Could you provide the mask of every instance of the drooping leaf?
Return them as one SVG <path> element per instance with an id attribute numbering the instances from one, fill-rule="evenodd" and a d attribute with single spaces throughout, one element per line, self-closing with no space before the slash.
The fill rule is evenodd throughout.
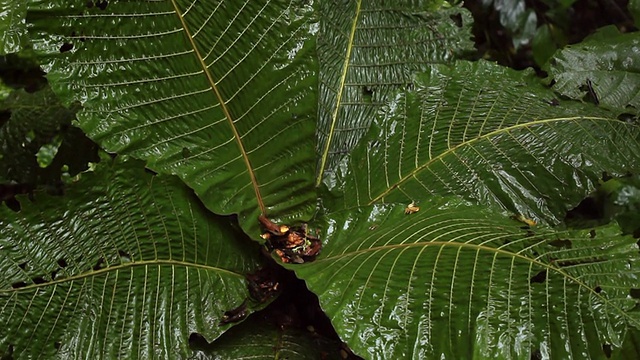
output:
<path id="1" fill-rule="evenodd" d="M 330 172 L 341 158 L 349 152 L 366 132 L 377 110 L 399 89 L 412 86 L 412 72 L 425 70 L 431 63 L 445 63 L 467 51 L 474 51 L 471 39 L 471 15 L 464 9 L 458 7 L 447 8 L 441 0 L 426 0 L 396 3 L 374 0 L 340 1 L 330 0 L 320 2 L 322 17 L 318 48 L 318 55 L 320 63 L 320 95 L 318 112 L 317 147 L 318 166 L 316 184 L 321 183 L 325 172 Z"/>
<path id="2" fill-rule="evenodd" d="M 81 128 L 108 151 L 131 155 L 146 160 L 149 167 L 159 172 L 176 174 L 193 188 L 209 209 L 221 214 L 239 213 L 241 223 L 250 235 L 258 235 L 257 215 L 265 212 L 269 217 L 289 220 L 309 217 L 315 202 L 313 186 L 316 67 L 314 35 L 318 27 L 313 3 L 301 0 L 251 1 L 224 0 L 197 2 L 182 0 L 160 1 L 140 1 L 32 0 L 29 10 L 30 35 L 54 90 L 67 102 L 80 101 L 84 108 L 78 115 Z"/>
<path id="3" fill-rule="evenodd" d="M 25 20 L 26 15 L 27 5 L 25 1 L 7 0 L 0 0 L 0 55 L 5 55 L 11 53 L 15 53 L 21 50 L 26 40 L 26 34 L 27 32 Z"/>
<path id="4" fill-rule="evenodd" d="M 611 113 L 586 104 L 555 99 L 552 92 L 544 88 L 532 73 L 515 71 L 485 62 L 474 63 L 460 62 L 453 66 L 434 66 L 430 72 L 416 75 L 414 82 L 415 89 L 402 92 L 386 106 L 376 119 L 369 134 L 341 165 L 335 177 L 327 180 L 327 184 L 339 198 L 336 203 L 325 205 L 332 209 L 386 202 L 409 203 L 413 201 L 419 206 L 437 195 L 457 194 L 481 204 L 497 204 L 509 211 L 552 223 L 559 223 L 567 211 L 576 205 L 592 191 L 603 170 L 614 176 L 640 172 L 640 127 L 617 120 Z"/>
<path id="5" fill-rule="evenodd" d="M 317 261 L 292 267 L 317 295 L 340 336 L 358 354 L 367 359 L 524 359 L 545 357 L 553 359 L 588 358 L 604 358 L 603 344 L 616 351 L 627 346 L 625 339 L 629 333 L 637 334 L 640 328 L 640 297 L 637 290 L 640 285 L 640 254 L 635 238 L 619 235 L 620 229 L 615 224 L 590 231 L 554 231 L 545 227 L 522 228 L 522 224 L 501 213 L 486 207 L 470 206 L 457 199 L 434 198 L 411 215 L 405 214 L 405 205 L 389 204 L 358 207 L 329 214 L 320 219 L 327 241 Z"/>
<path id="6" fill-rule="evenodd" d="M 240 305 L 249 294 L 243 274 L 256 269 L 258 252 L 247 239 L 245 244 L 227 219 L 213 216 L 177 178 L 164 175 L 154 176 L 143 170 L 140 162 L 107 164 L 103 161 L 94 173 L 83 173 L 80 180 L 67 188 L 63 197 L 40 195 L 31 203 L 26 197 L 21 200 L 21 211 L 17 213 L 0 206 L 0 305 L 0 354 L 11 352 L 14 359 L 46 358 L 137 359 L 184 357 L 189 354 L 188 339 L 192 332 L 198 332 L 211 341 L 224 331 L 218 324 L 224 312 Z"/>
<path id="7" fill-rule="evenodd" d="M 262 318 L 252 316 L 245 322 L 231 329 L 212 343 L 199 348 L 194 359 L 213 359 L 222 360 L 235 359 L 270 360 L 275 359 L 308 360 L 342 360 L 340 353 L 340 343 L 323 338 L 316 334 L 298 329 L 282 328 Z"/>
<path id="8" fill-rule="evenodd" d="M 637 115 L 640 111 L 640 35 L 636 33 L 621 34 L 613 25 L 600 29 L 597 33 L 577 44 L 569 46 L 555 54 L 549 64 L 549 78 L 555 80 L 553 89 L 564 96 L 574 99 L 590 98 L 601 106 L 610 109 L 618 113 L 628 113 Z"/>

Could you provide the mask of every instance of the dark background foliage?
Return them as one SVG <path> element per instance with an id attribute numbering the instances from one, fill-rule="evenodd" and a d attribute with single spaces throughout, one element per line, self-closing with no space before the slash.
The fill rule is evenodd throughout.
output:
<path id="1" fill-rule="evenodd" d="M 0 200 L 15 211 L 21 208 L 15 195 L 44 192 L 54 195 L 62 195 L 68 182 L 92 162 L 99 162 L 98 147 L 71 123 L 76 109 L 53 108 L 38 109 L 30 99 L 47 86 L 43 71 L 28 55 L 9 55 L 0 58 L 0 77 L 4 83 L 14 89 L 22 89 L 21 95 L 8 98 L 0 107 L 0 131 L 15 134 L 16 139 L 22 138 L 33 129 L 32 141 L 27 144 L 2 143 L 2 157 L 0 161 Z M 577 1 L 531 0 L 524 1 L 524 12 L 514 14 L 504 7 L 506 2 L 495 0 L 465 1 L 464 6 L 472 12 L 474 19 L 473 33 L 477 52 L 467 56 L 471 59 L 489 59 L 515 69 L 533 67 L 542 78 L 547 75 L 540 65 L 557 48 L 576 43 L 605 25 L 614 25 L 622 32 L 636 31 L 626 0 L 581 0 Z M 358 359 L 344 345 L 335 347 L 340 339 L 319 306 L 317 297 L 292 272 L 275 265 L 270 257 L 265 257 L 273 269 L 273 275 L 281 283 L 283 294 L 265 309 L 250 316 L 259 322 L 264 321 L 286 330 L 311 332 L 322 342 L 330 344 L 344 357 Z M 568 219 L 603 222 L 616 214 L 595 195 L 587 199 L 566 215 Z M 43 146 L 57 141 L 57 154 L 44 165 L 38 164 L 37 155 Z M 189 341 L 194 348 L 210 348 L 205 339 L 194 333 Z M 59 168 L 66 163 L 66 172 L 50 170 Z M 637 237 L 639 229 L 629 228 Z M 3 359 L 11 359 L 10 352 Z"/>

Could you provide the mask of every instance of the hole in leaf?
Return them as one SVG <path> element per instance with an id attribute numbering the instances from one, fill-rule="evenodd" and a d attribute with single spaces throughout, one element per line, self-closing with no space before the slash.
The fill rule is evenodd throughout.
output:
<path id="1" fill-rule="evenodd" d="M 617 119 L 625 123 L 631 124 L 638 123 L 638 122 L 640 119 L 638 115 L 635 115 L 631 113 L 623 113 L 619 115 L 618 114 Z"/>
<path id="2" fill-rule="evenodd" d="M 187 158 L 191 155 L 191 151 L 186 147 L 183 147 L 182 150 L 182 154 L 183 158 Z"/>
<path id="3" fill-rule="evenodd" d="M 42 276 L 40 276 L 32 278 L 33 283 L 36 284 L 43 284 L 47 283 L 47 279 L 46 281 Z"/>
<path id="4" fill-rule="evenodd" d="M 413 82 L 410 82 L 406 84 L 405 88 L 407 91 L 411 91 L 414 90 L 414 86 Z"/>
<path id="5" fill-rule="evenodd" d="M 562 239 L 559 239 L 549 242 L 549 244 L 555 247 L 571 249 L 572 245 L 571 241 L 567 239 L 563 240 Z"/>
<path id="6" fill-rule="evenodd" d="M 629 294 L 632 298 L 639 299 L 640 299 L 640 289 L 636 288 L 631 288 L 629 292 Z"/>
<path id="7" fill-rule="evenodd" d="M 59 268 L 64 268 L 68 266 L 68 265 L 65 259 L 63 258 L 61 258 L 57 260 L 57 264 L 61 267 Z"/>
<path id="8" fill-rule="evenodd" d="M 606 343 L 605 342 L 602 346 L 603 351 L 606 357 L 609 358 L 611 357 L 612 353 L 612 349 L 610 344 Z"/>
<path id="9" fill-rule="evenodd" d="M 600 293 L 602 292 L 602 288 L 600 286 L 596 286 L 594 289 L 594 290 L 596 293 Z"/>
<path id="10" fill-rule="evenodd" d="M 592 229 L 592 231 L 591 229 L 589 233 L 590 237 L 590 238 L 594 238 L 596 237 L 596 233 L 595 229 Z"/>
<path id="11" fill-rule="evenodd" d="M 547 275 L 547 271 L 546 270 L 542 270 L 530 279 L 530 283 L 544 283 L 546 279 Z"/>
<path id="12" fill-rule="evenodd" d="M 22 270 L 26 270 L 27 266 L 27 262 L 24 262 L 18 265 Z"/>
<path id="13" fill-rule="evenodd" d="M 54 346 L 56 350 L 59 350 L 61 346 L 61 343 L 57 341 L 55 343 L 54 341 Z"/>
<path id="14" fill-rule="evenodd" d="M 104 258 L 99 258 L 96 264 L 97 265 L 94 265 L 92 269 L 95 271 L 99 270 L 104 267 L 105 262 Z"/>
<path id="15" fill-rule="evenodd" d="M 554 98 L 548 102 L 550 106 L 553 106 L 554 107 L 559 105 L 560 103 L 558 99 Z"/>
<path id="16" fill-rule="evenodd" d="M 22 282 L 17 282 L 12 284 L 12 288 L 17 289 L 22 288 L 28 285 L 26 283 L 21 281 Z"/>
<path id="17" fill-rule="evenodd" d="M 63 53 L 69 51 L 73 49 L 73 44 L 65 42 L 60 48 L 60 53 Z"/>
<path id="18" fill-rule="evenodd" d="M 106 9 L 108 5 L 108 1 L 106 0 L 101 0 L 103 1 L 98 1 L 96 4 L 96 6 L 102 10 L 104 10 Z"/>
<path id="19" fill-rule="evenodd" d="M 122 262 L 132 262 L 130 254 L 122 250 L 118 250 L 118 253 L 120 257 Z"/>
<path id="20" fill-rule="evenodd" d="M 584 92 L 586 93 L 583 98 L 584 101 L 594 103 L 592 104 L 599 105 L 599 100 L 597 95 L 593 87 L 593 84 L 590 79 L 587 79 L 585 84 L 580 87 L 579 89 Z"/>
<path id="21" fill-rule="evenodd" d="M 459 13 L 457 14 L 450 15 L 450 19 L 454 22 L 456 26 L 460 28 L 463 26 L 463 22 L 462 15 Z"/>
<path id="22" fill-rule="evenodd" d="M 372 102 L 373 90 L 372 88 L 366 85 L 363 85 L 362 88 L 362 92 L 364 99 L 364 101 L 368 102 Z"/>

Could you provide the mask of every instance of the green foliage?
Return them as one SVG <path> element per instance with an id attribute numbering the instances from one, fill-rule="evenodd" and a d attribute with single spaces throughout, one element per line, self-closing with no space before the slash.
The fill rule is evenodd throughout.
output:
<path id="1" fill-rule="evenodd" d="M 405 2 L 308 0 L 132 1 L 30 0 L 24 17 L 19 7 L 7 8 L 16 21 L 0 23 L 16 33 L 28 28 L 28 41 L 19 42 L 27 53 L 36 55 L 51 86 L 31 94 L 17 89 L 3 103 L 1 181 L 43 184 L 37 157 L 60 145 L 47 169 L 81 174 L 65 183 L 58 197 L 41 191 L 15 198 L 20 209 L 0 208 L 0 355 L 14 359 L 77 358 L 341 358 L 346 354 L 334 339 L 289 326 L 298 313 L 270 313 L 255 291 L 280 291 L 282 276 L 259 283 L 251 273 L 262 266 L 291 269 L 316 296 L 338 335 L 356 354 L 368 359 L 435 358 L 637 358 L 640 332 L 640 254 L 634 232 L 639 220 L 640 124 L 617 119 L 621 113 L 637 116 L 634 48 L 639 35 L 602 33 L 553 55 L 549 75 L 557 83 L 550 89 L 530 71 L 513 71 L 488 62 L 469 62 L 456 59 L 471 50 L 469 12 L 439 0 Z M 324 247 L 315 261 L 291 265 L 260 256 L 258 214 L 295 227 L 307 221 L 312 233 L 319 233 Z M 572 223 L 569 214 L 590 196 L 602 200 L 603 209 L 594 223 Z M 98 163 L 82 143 L 85 133 L 108 153 Z M 256 312 L 240 324 L 225 321 L 224 313 L 243 315 Z M 589 91 L 600 106 L 582 100 Z M 545 60 L 552 52 L 542 39 Z M 580 90 L 588 78 L 592 90 Z"/>
<path id="2" fill-rule="evenodd" d="M 536 31 L 538 21 L 536 12 L 533 9 L 526 6 L 525 0 L 481 0 L 485 7 L 491 6 L 499 13 L 500 23 L 509 31 L 512 38 L 513 45 L 516 49 L 523 45 L 526 45 L 533 38 Z"/>
<path id="3" fill-rule="evenodd" d="M 317 185 L 321 181 L 324 174 L 331 171 L 342 157 L 348 154 L 366 132 L 377 111 L 400 90 L 412 85 L 412 73 L 428 69 L 431 63 L 449 63 L 453 58 L 473 49 L 470 32 L 472 20 L 468 12 L 458 7 L 441 9 L 437 11 L 423 11 L 432 8 L 438 8 L 439 1 L 419 1 L 412 5 L 406 4 L 390 8 L 383 1 L 330 1 L 320 2 L 322 18 L 332 20 L 322 22 L 318 46 L 318 53 L 320 64 L 320 93 L 317 128 Z"/>
<path id="4" fill-rule="evenodd" d="M 617 225 L 600 228 L 594 238 L 587 231 L 555 231 L 545 227 L 522 229 L 520 223 L 486 207 L 476 207 L 452 198 L 432 198 L 416 214 L 405 215 L 403 203 L 365 206 L 329 213 L 321 219 L 328 241 L 322 254 L 315 262 L 295 267 L 296 273 L 307 281 L 311 290 L 318 294 L 337 330 L 357 353 L 368 359 L 439 358 L 521 359 L 534 357 L 536 352 L 548 354 L 552 358 L 571 358 L 584 351 L 595 356 L 602 352 L 601 343 L 622 347 L 624 335 L 640 326 L 640 317 L 636 309 L 640 301 L 629 296 L 631 287 L 637 286 L 640 258 L 635 238 L 619 235 Z"/>
<path id="5" fill-rule="evenodd" d="M 567 40 L 565 34 L 558 27 L 551 24 L 544 24 L 537 29 L 532 41 L 532 47 L 533 57 L 536 64 L 541 67 L 544 66 L 557 50 L 567 44 Z"/>
<path id="6" fill-rule="evenodd" d="M 80 127 L 107 151 L 132 155 L 147 161 L 147 166 L 156 171 L 177 175 L 193 188 L 209 209 L 220 214 L 239 213 L 241 226 L 255 238 L 260 234 L 255 220 L 259 214 L 268 211 L 271 216 L 289 221 L 309 218 L 316 198 L 313 186 L 314 162 L 313 147 L 317 68 L 314 35 L 318 30 L 316 10 L 303 2 L 227 2 L 221 7 L 210 1 L 189 10 L 193 16 L 186 16 L 187 7 L 181 8 L 174 2 L 124 2 L 113 4 L 105 2 L 89 7 L 86 0 L 52 2 L 44 0 L 31 2 L 30 8 L 33 13 L 33 46 L 43 58 L 49 59 L 44 67 L 54 89 L 66 104 L 81 101 L 84 108 L 77 114 Z M 46 16 L 66 12 L 68 16 Z"/>
<path id="7" fill-rule="evenodd" d="M 567 210 L 589 194 L 603 171 L 618 175 L 638 171 L 639 164 L 635 161 L 640 153 L 640 128 L 620 121 L 594 106 L 558 100 L 529 72 L 518 72 L 486 62 L 459 62 L 452 66 L 434 66 L 430 72 L 415 75 L 412 89 L 399 94 L 380 111 L 368 135 L 352 153 L 334 178 L 327 182 L 332 191 L 344 195 L 339 203 L 329 205 L 334 209 L 384 202 L 405 203 L 427 201 L 437 195 L 456 194 L 485 205 L 496 204 L 512 213 L 520 213 L 553 224 L 559 223 Z M 623 143 L 625 147 L 616 147 L 617 140 Z M 618 156 L 625 161 L 611 161 Z"/>
<path id="8" fill-rule="evenodd" d="M 640 53 L 638 49 L 640 45 L 640 40 L 636 33 L 622 34 L 613 27 L 605 27 L 582 42 L 559 51 L 549 62 L 549 78 L 555 81 L 553 89 L 563 95 L 573 99 L 587 99 L 618 114 L 625 113 L 638 114 L 640 109 L 640 76 L 638 72 L 640 68 Z"/>
<path id="9" fill-rule="evenodd" d="M 210 340 L 220 335 L 224 329 L 217 326 L 219 316 L 228 309 L 228 304 L 241 304 L 248 295 L 243 275 L 259 266 L 256 249 L 228 240 L 241 237 L 230 225 L 228 219 L 212 216 L 193 197 L 189 189 L 172 176 L 154 176 L 144 171 L 138 162 L 116 163 L 102 163 L 95 172 L 88 172 L 61 197 L 38 195 L 34 202 L 21 198 L 22 210 L 17 213 L 5 207 L 0 208 L 0 247 L 2 251 L 0 266 L 0 305 L 3 327 L 0 338 L 0 346 L 5 352 L 11 345 L 14 358 L 133 358 L 146 359 L 188 355 L 188 334 L 197 331 Z"/>
<path id="10" fill-rule="evenodd" d="M 8 117 L 6 122 L 0 124 L 0 182 L 13 182 L 31 184 L 42 184 L 54 186 L 59 182 L 64 168 L 66 173 L 73 176 L 87 168 L 87 161 L 98 161 L 96 146 L 85 137 L 81 131 L 71 125 L 77 106 L 69 108 L 64 107 L 53 92 L 48 87 L 34 93 L 28 93 L 21 89 L 14 91 L 0 105 L 0 111 Z M 47 161 L 43 158 L 45 150 L 49 152 Z"/>
<path id="11" fill-rule="evenodd" d="M 25 18 L 27 11 L 27 4 L 25 1 L 5 0 L 0 0 L 0 9 L 3 9 L 0 13 L 0 55 L 4 55 L 20 51 L 24 45 L 25 40 L 27 33 Z"/>

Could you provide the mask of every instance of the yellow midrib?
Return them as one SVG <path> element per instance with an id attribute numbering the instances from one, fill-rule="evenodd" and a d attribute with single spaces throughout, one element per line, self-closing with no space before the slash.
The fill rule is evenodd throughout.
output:
<path id="1" fill-rule="evenodd" d="M 403 249 L 415 247 L 431 246 L 440 247 L 453 247 L 466 248 L 478 251 L 483 251 L 492 252 L 497 255 L 501 255 L 516 259 L 522 260 L 533 265 L 536 265 L 550 272 L 554 272 L 573 282 L 588 291 L 593 295 L 617 310 L 620 314 L 624 316 L 629 320 L 640 326 L 640 321 L 630 315 L 619 306 L 612 301 L 596 291 L 593 287 L 589 286 L 578 277 L 573 276 L 569 273 L 561 268 L 526 256 L 521 254 L 477 244 L 443 241 L 435 241 L 431 242 L 427 241 L 426 242 L 395 244 L 391 245 L 385 245 L 368 248 L 315 260 L 309 267 L 317 266 L 322 263 L 328 263 L 332 264 L 337 263 L 341 259 L 386 249 Z"/>
<path id="2" fill-rule="evenodd" d="M 342 70 L 338 91 L 336 105 L 332 113 L 330 130 L 328 134 L 320 164 L 317 174 L 316 182 L 315 186 L 319 186 L 322 181 L 324 171 L 328 157 L 330 147 L 334 133 L 343 92 L 350 61 L 357 24 L 360 13 L 361 5 L 362 0 L 358 0 L 356 4 L 356 12 L 352 24 L 346 51 L 345 55 L 345 59 Z"/>
<path id="3" fill-rule="evenodd" d="M 379 195 L 368 202 L 368 205 L 372 205 L 382 199 L 401 184 L 419 172 L 440 159 L 464 146 L 495 135 L 512 131 L 515 129 L 553 122 L 562 121 L 589 120 L 601 120 L 610 121 L 610 119 L 604 118 L 594 117 L 574 116 L 576 117 L 559 118 L 536 120 L 530 122 L 519 124 L 496 130 L 490 132 L 467 141 L 462 142 L 452 147 L 427 161 L 421 166 L 417 167 L 387 188 Z"/>
<path id="4" fill-rule="evenodd" d="M 201 66 L 205 75 L 220 104 L 222 110 L 227 120 L 243 158 L 249 174 L 256 197 L 261 213 L 266 216 L 265 207 L 260 191 L 259 186 L 250 161 L 239 134 L 233 122 L 233 119 L 209 70 L 206 65 L 202 56 L 187 25 L 183 16 L 176 3 L 176 0 L 171 0 L 174 9 L 179 18 L 183 28 Z"/>
<path id="5" fill-rule="evenodd" d="M 143 260 L 141 261 L 133 261 L 103 268 L 98 270 L 94 270 L 75 275 L 54 280 L 39 284 L 28 285 L 20 288 L 2 289 L 0 291 L 0 295 L 23 292 L 54 285 L 102 275 L 106 273 L 122 270 L 129 268 L 145 266 L 177 266 L 187 268 L 199 269 L 207 271 L 213 271 L 236 277 L 240 279 L 244 279 L 244 274 L 233 272 L 229 270 L 221 268 L 200 264 L 174 260 Z"/>

